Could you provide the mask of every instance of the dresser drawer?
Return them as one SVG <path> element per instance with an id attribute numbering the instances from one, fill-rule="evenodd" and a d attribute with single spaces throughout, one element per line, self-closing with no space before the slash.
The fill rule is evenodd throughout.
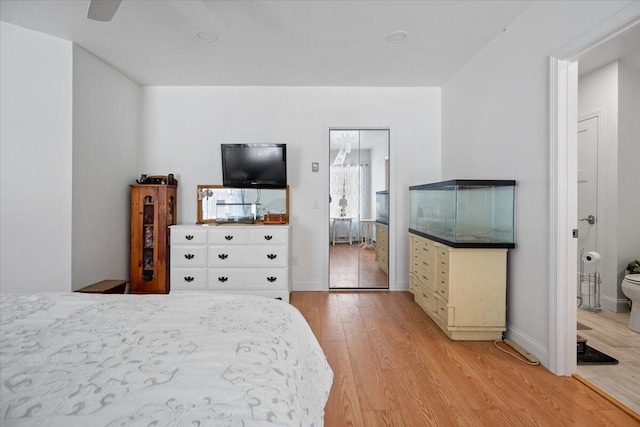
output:
<path id="1" fill-rule="evenodd" d="M 197 269 L 199 268 L 172 268 L 170 273 L 171 285 L 172 290 L 186 290 L 207 289 L 208 284 L 207 279 L 207 269 L 205 268 Z"/>
<path id="2" fill-rule="evenodd" d="M 207 246 L 183 246 L 180 245 L 171 247 L 171 267 L 207 267 Z"/>
<path id="3" fill-rule="evenodd" d="M 435 314 L 439 317 L 444 321 L 444 323 L 448 325 L 448 312 L 447 301 L 436 297 L 435 300 Z"/>
<path id="4" fill-rule="evenodd" d="M 437 288 L 435 279 L 433 275 L 429 272 L 423 270 L 419 270 L 419 272 L 417 276 L 418 281 L 423 284 L 426 288 L 432 292 L 434 292 Z"/>
<path id="5" fill-rule="evenodd" d="M 249 244 L 251 239 L 251 234 L 249 229 L 237 227 L 220 227 L 208 231 L 208 243 L 211 245 L 236 245 Z"/>
<path id="6" fill-rule="evenodd" d="M 253 268 L 251 269 L 209 269 L 208 278 L 209 289 L 222 290 L 272 289 L 286 289 L 288 285 L 288 276 L 287 269 L 283 268 L 272 269 L 268 268 Z"/>
<path id="7" fill-rule="evenodd" d="M 207 229 L 194 228 L 190 228 L 176 227 L 174 226 L 170 228 L 170 237 L 171 245 L 207 245 Z"/>
<path id="8" fill-rule="evenodd" d="M 449 284 L 448 277 L 446 277 L 438 276 L 436 290 L 438 294 L 439 295 L 443 298 L 447 300 L 449 299 Z"/>
<path id="9" fill-rule="evenodd" d="M 259 229 L 251 230 L 251 243 L 255 245 L 288 245 L 288 230 L 279 228 L 271 228 L 267 226 Z"/>
<path id="10" fill-rule="evenodd" d="M 277 245 L 258 245 L 246 246 L 232 245 L 226 246 L 209 246 L 208 255 L 208 267 L 287 267 L 287 246 Z"/>
<path id="11" fill-rule="evenodd" d="M 433 313 L 436 309 L 436 299 L 431 291 L 425 290 L 423 286 L 418 286 L 415 295 L 415 300 L 422 309 L 429 314 Z"/>

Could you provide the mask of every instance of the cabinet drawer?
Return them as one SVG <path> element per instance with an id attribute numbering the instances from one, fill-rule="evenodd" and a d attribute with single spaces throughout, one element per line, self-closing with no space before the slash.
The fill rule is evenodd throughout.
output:
<path id="1" fill-rule="evenodd" d="M 419 255 L 423 258 L 425 258 L 431 261 L 435 260 L 435 246 L 425 241 L 421 241 L 418 250 Z"/>
<path id="2" fill-rule="evenodd" d="M 418 281 L 422 283 L 428 289 L 432 292 L 435 292 L 436 288 L 436 283 L 433 275 L 430 273 L 423 270 L 419 270 L 419 274 L 417 276 Z"/>
<path id="3" fill-rule="evenodd" d="M 207 246 L 171 246 L 171 267 L 207 267 Z"/>
<path id="4" fill-rule="evenodd" d="M 207 230 L 205 229 L 184 228 L 178 227 L 170 227 L 170 235 L 171 245 L 181 244 L 196 245 L 206 245 L 207 241 Z"/>
<path id="5" fill-rule="evenodd" d="M 415 296 L 415 300 L 420 306 L 423 310 L 429 314 L 432 314 L 436 309 L 436 299 L 431 292 L 419 286 L 416 291 Z"/>
<path id="6" fill-rule="evenodd" d="M 229 245 L 250 244 L 250 230 L 246 229 L 233 227 L 221 227 L 214 229 L 208 230 L 208 243 L 211 245 Z"/>
<path id="7" fill-rule="evenodd" d="M 175 290 L 206 289 L 207 287 L 207 269 L 205 268 L 200 269 L 178 268 L 172 268 L 170 273 L 171 283 L 171 288 Z"/>
<path id="8" fill-rule="evenodd" d="M 213 267 L 287 267 L 287 253 L 286 246 L 274 246 L 260 245 L 248 246 L 231 245 L 227 246 L 209 246 L 208 255 L 208 266 Z"/>
<path id="9" fill-rule="evenodd" d="M 431 273 L 433 273 L 435 265 L 433 259 L 430 259 L 425 257 L 421 257 L 418 262 L 419 262 L 419 268 L 420 268 Z"/>
<path id="10" fill-rule="evenodd" d="M 448 312 L 447 301 L 440 298 L 435 298 L 435 312 L 438 317 L 440 317 L 448 326 Z"/>
<path id="11" fill-rule="evenodd" d="M 208 278 L 209 289 L 222 290 L 272 289 L 288 289 L 288 276 L 286 268 L 277 269 L 263 268 L 257 268 L 255 269 L 209 269 Z"/>
<path id="12" fill-rule="evenodd" d="M 447 300 L 449 299 L 449 285 L 448 278 L 439 276 L 437 280 L 437 285 L 436 289 L 438 294 L 442 297 Z"/>
<path id="13" fill-rule="evenodd" d="M 251 243 L 258 245 L 284 245 L 288 244 L 288 230 L 284 229 L 264 227 L 256 230 L 251 230 Z"/>

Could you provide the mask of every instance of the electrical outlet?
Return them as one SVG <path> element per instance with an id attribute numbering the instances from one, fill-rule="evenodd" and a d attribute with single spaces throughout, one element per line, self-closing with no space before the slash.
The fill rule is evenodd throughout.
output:
<path id="1" fill-rule="evenodd" d="M 319 163 L 317 162 L 312 162 L 312 172 L 319 172 Z"/>
<path id="2" fill-rule="evenodd" d="M 319 204 L 318 200 L 313 200 L 312 203 L 312 209 L 316 210 L 319 209 Z"/>
<path id="3" fill-rule="evenodd" d="M 295 257 L 292 257 L 292 265 L 294 265 L 294 266 L 298 264 L 298 260 L 297 257 L 293 256 Z"/>

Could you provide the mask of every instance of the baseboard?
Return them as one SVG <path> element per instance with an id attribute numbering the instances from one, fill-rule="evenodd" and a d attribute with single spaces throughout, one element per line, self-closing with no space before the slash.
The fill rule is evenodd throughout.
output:
<path id="1" fill-rule="evenodd" d="M 322 281 L 292 281 L 292 291 L 327 291 L 326 287 Z"/>
<path id="2" fill-rule="evenodd" d="M 601 304 L 602 308 L 614 312 L 618 313 L 622 313 L 629 312 L 630 310 L 628 303 L 626 298 L 614 298 L 604 295 L 601 298 Z"/>
<path id="3" fill-rule="evenodd" d="M 547 348 L 518 329 L 507 323 L 507 330 L 504 335 L 516 343 L 525 350 L 533 355 L 539 360 L 541 365 L 548 369 L 549 363 L 549 357 L 548 348 Z"/>

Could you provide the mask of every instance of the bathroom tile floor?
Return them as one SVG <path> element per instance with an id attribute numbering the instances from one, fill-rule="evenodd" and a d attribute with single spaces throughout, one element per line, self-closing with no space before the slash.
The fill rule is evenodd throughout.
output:
<path id="1" fill-rule="evenodd" d="M 588 345 L 615 358 L 620 362 L 616 365 L 578 365 L 576 373 L 621 402 L 631 409 L 640 414 L 640 333 L 628 329 L 627 325 L 630 313 L 616 313 L 606 310 L 594 313 L 578 308 L 578 322 L 592 329 L 578 331 L 579 335 L 587 339 Z"/>

